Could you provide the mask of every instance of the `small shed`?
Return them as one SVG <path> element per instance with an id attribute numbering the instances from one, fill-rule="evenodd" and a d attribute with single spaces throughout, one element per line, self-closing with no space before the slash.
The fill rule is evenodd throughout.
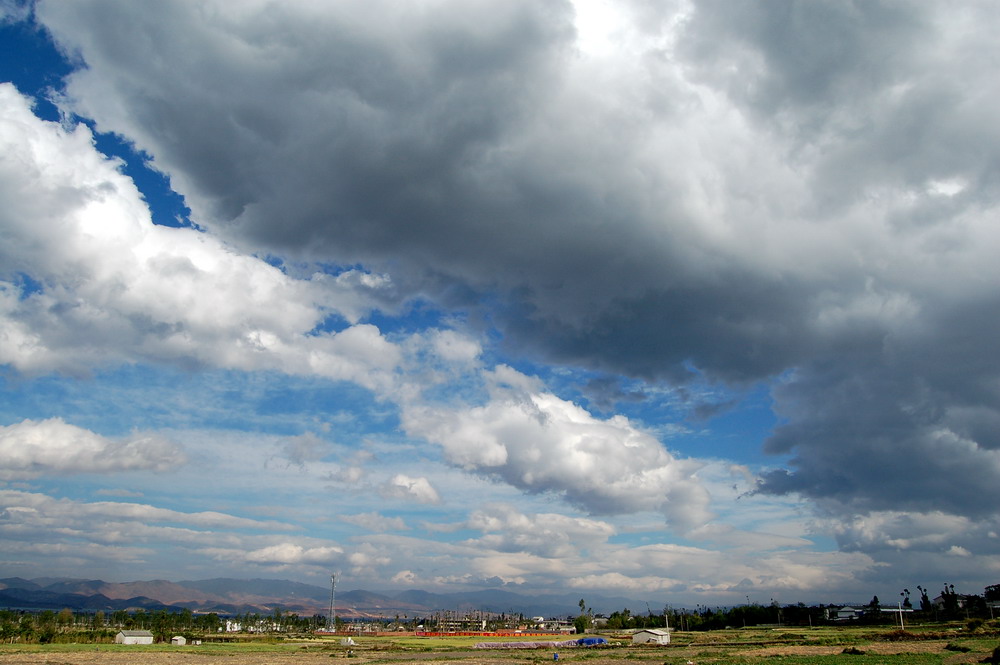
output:
<path id="1" fill-rule="evenodd" d="M 864 609 L 849 606 L 845 606 L 838 609 L 828 609 L 827 611 L 833 621 L 845 621 L 860 618 L 864 613 Z"/>
<path id="2" fill-rule="evenodd" d="M 632 639 L 633 644 L 661 644 L 665 645 L 670 643 L 670 635 L 667 630 L 659 629 L 644 629 L 633 634 Z"/>
<path id="3" fill-rule="evenodd" d="M 154 639 L 152 632 L 145 630 L 120 630 L 115 637 L 115 643 L 122 644 L 152 644 Z"/>
<path id="4" fill-rule="evenodd" d="M 186 638 L 182 636 L 173 636 L 171 639 L 171 645 L 175 645 L 182 646 L 187 644 Z"/>

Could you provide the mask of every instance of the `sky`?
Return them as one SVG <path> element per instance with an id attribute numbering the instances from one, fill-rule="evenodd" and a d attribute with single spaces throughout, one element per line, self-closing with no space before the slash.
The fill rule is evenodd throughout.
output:
<path id="1" fill-rule="evenodd" d="M 461 591 L 477 589 L 615 595 L 676 605 L 859 601 L 947 583 L 968 594 L 1000 581 L 1000 124 L 996 3 L 576 0 L 269 1 L 1 0 L 0 10 L 0 576 L 137 579 L 281 578 L 324 585 L 336 571 L 343 589 Z"/>

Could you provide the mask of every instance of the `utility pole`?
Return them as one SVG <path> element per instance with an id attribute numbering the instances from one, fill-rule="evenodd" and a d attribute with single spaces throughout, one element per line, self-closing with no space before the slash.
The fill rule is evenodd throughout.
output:
<path id="1" fill-rule="evenodd" d="M 330 606 L 328 617 L 327 632 L 336 633 L 336 620 L 335 597 L 335 591 L 336 577 L 334 573 L 330 575 L 331 583 Z"/>

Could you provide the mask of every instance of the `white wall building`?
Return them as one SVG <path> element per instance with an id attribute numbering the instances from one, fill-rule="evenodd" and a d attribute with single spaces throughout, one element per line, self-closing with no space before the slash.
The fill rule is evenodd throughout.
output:
<path id="1" fill-rule="evenodd" d="M 670 643 L 670 635 L 667 630 L 659 629 L 644 629 L 633 634 L 632 639 L 633 644 L 661 644 L 665 645 Z"/>
<path id="2" fill-rule="evenodd" d="M 150 631 L 146 630 L 122 630 L 117 633 L 115 637 L 115 642 L 119 644 L 152 644 L 154 637 Z"/>

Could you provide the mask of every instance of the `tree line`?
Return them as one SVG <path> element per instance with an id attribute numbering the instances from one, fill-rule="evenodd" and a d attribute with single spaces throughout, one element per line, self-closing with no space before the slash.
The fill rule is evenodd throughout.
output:
<path id="1" fill-rule="evenodd" d="M 573 622 L 578 632 L 599 628 L 611 630 L 625 630 L 655 628 L 667 628 L 686 631 L 710 630 L 768 625 L 811 626 L 843 622 L 844 618 L 837 615 L 841 605 L 820 605 L 808 606 L 802 603 L 783 606 L 773 600 L 767 605 L 749 602 L 749 597 L 747 604 L 728 607 L 713 607 L 698 605 L 695 610 L 664 607 L 661 612 L 634 613 L 627 608 L 613 613 L 606 617 L 594 614 L 582 598 L 579 603 L 580 613 Z M 883 605 L 876 596 L 867 604 L 858 607 L 859 613 L 848 621 L 875 625 L 899 622 L 899 613 L 885 611 L 886 607 L 904 610 L 908 621 L 925 623 L 965 620 L 978 625 L 995 618 L 991 603 L 1000 601 L 1000 585 L 989 586 L 984 595 L 964 595 L 957 593 L 954 586 L 946 583 L 934 603 L 930 598 L 928 590 L 918 584 L 919 606 L 915 608 L 908 588 L 900 592 L 900 600 Z"/>
<path id="2" fill-rule="evenodd" d="M 158 642 L 168 642 L 172 636 L 181 635 L 191 638 L 215 634 L 230 626 L 239 626 L 241 631 L 252 633 L 273 633 L 310 632 L 325 626 L 326 618 L 319 615 L 303 617 L 277 609 L 270 614 L 244 613 L 221 617 L 218 613 L 195 614 L 191 610 L 171 611 L 163 609 L 152 611 L 140 609 L 133 611 L 118 610 L 107 613 L 99 610 L 94 612 L 77 612 L 65 607 L 62 611 L 42 610 L 37 612 L 0 609 L 0 643 L 27 643 L 84 642 L 111 643 L 119 630 L 149 630 Z"/>

